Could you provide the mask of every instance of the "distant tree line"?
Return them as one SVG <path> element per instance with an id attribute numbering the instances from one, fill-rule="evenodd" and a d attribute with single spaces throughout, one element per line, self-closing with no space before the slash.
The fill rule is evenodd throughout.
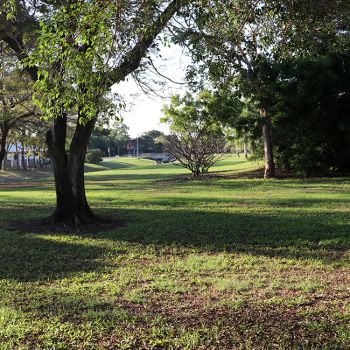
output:
<path id="1" fill-rule="evenodd" d="M 124 156 L 126 155 L 137 156 L 137 145 L 139 154 L 146 153 L 163 153 L 163 146 L 161 138 L 164 134 L 162 132 L 155 130 L 144 132 L 139 138 L 131 138 L 129 134 L 129 127 L 122 122 L 118 122 L 109 128 L 95 128 L 93 132 L 89 143 L 87 155 L 87 162 L 96 163 L 100 161 L 102 157 Z"/>

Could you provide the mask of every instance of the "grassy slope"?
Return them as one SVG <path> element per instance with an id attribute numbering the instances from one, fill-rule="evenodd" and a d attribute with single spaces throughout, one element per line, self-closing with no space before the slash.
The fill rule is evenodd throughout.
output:
<path id="1" fill-rule="evenodd" d="M 124 224 L 113 231 L 70 235 L 60 234 L 18 234 L 2 228 L 5 221 L 28 217 L 46 216 L 53 210 L 54 198 L 52 183 L 46 181 L 39 187 L 16 187 L 0 189 L 0 349 L 266 349 L 271 348 L 348 349 L 350 342 L 350 195 L 350 182 L 349 178 L 312 180 L 210 179 L 186 182 L 183 177 L 186 171 L 173 165 L 157 166 L 146 160 L 122 159 L 102 165 L 108 169 L 87 174 L 89 200 L 99 213 L 119 218 Z M 230 158 L 219 164 L 214 170 L 236 172 L 252 169 L 255 165 L 238 158 Z"/>

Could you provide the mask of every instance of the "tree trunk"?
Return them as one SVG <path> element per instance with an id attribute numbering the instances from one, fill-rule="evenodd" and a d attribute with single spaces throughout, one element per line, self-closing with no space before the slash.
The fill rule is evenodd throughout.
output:
<path id="1" fill-rule="evenodd" d="M 53 128 L 47 132 L 46 138 L 48 146 L 52 159 L 55 180 L 56 196 L 56 208 L 54 213 L 49 219 L 55 223 L 60 223 L 77 226 L 87 224 L 96 218 L 88 204 L 85 193 L 84 170 L 84 165 L 87 146 L 95 123 L 95 119 L 84 125 L 77 124 L 70 149 L 69 156 L 65 148 L 67 124 L 67 116 L 63 115 L 55 119 Z"/>
<path id="2" fill-rule="evenodd" d="M 22 167 L 25 171 L 27 168 L 25 160 L 25 146 L 22 142 L 21 156 L 22 162 Z"/>
<path id="3" fill-rule="evenodd" d="M 244 136 L 243 146 L 244 150 L 244 153 L 245 159 L 248 159 L 248 151 L 246 143 L 246 140 Z"/>
<path id="4" fill-rule="evenodd" d="M 275 176 L 275 166 L 273 156 L 273 152 L 271 136 L 270 129 L 270 122 L 268 116 L 267 118 L 267 113 L 266 109 L 262 108 L 261 110 L 260 108 L 260 116 L 262 120 L 262 133 L 264 145 L 264 153 L 265 165 L 264 178 L 274 178 Z"/>
<path id="5" fill-rule="evenodd" d="M 14 142 L 16 142 L 15 146 L 16 150 L 16 155 L 17 169 L 20 170 L 19 155 L 18 149 L 18 145 L 17 141 Z"/>
<path id="6" fill-rule="evenodd" d="M 200 176 L 200 170 L 198 169 L 194 169 L 193 171 L 192 169 L 192 174 L 193 178 L 199 178 Z"/>
<path id="7" fill-rule="evenodd" d="M 9 131 L 7 127 L 3 125 L 1 125 L 1 131 L 0 150 L 0 170 L 4 168 L 4 166 L 3 162 L 5 158 L 7 152 L 6 147 L 6 142 L 8 134 Z"/>
<path id="8" fill-rule="evenodd" d="M 32 148 L 33 158 L 33 165 L 34 169 L 37 168 L 36 161 L 35 150 L 36 149 Z"/>
<path id="9" fill-rule="evenodd" d="M 96 123 L 96 119 L 92 119 L 84 125 L 77 123 L 73 139 L 71 145 L 70 149 L 69 168 L 69 172 L 72 182 L 72 190 L 74 195 L 77 200 L 77 203 L 79 211 L 83 212 L 87 220 L 95 219 L 96 217 L 89 206 L 87 201 L 85 189 L 84 168 L 85 161 L 87 149 L 92 132 Z"/>

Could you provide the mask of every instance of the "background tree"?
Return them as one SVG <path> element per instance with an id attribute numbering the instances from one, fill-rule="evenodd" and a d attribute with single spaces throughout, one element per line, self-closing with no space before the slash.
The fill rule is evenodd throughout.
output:
<path id="1" fill-rule="evenodd" d="M 122 155 L 130 138 L 129 133 L 129 127 L 125 124 L 123 122 L 119 121 L 114 124 L 110 132 L 110 139 L 112 140 L 114 147 L 114 154 L 118 155 Z"/>
<path id="2" fill-rule="evenodd" d="M 279 165 L 301 175 L 346 173 L 350 171 L 350 120 L 349 116 L 350 98 L 350 54 L 334 51 L 313 59 L 292 60 L 280 66 L 281 76 L 283 77 L 278 84 L 278 92 L 275 97 L 275 102 L 271 112 L 273 128 L 272 130 L 275 141 L 276 153 L 276 158 Z"/>
<path id="3" fill-rule="evenodd" d="M 172 97 L 170 105 L 163 108 L 163 112 L 165 116 L 162 120 L 170 125 L 171 135 L 163 138 L 164 151 L 172 156 L 184 167 L 190 170 L 195 178 L 199 177 L 201 173 L 207 173 L 209 168 L 222 158 L 225 148 L 226 141 L 220 126 L 215 118 L 210 113 L 210 107 L 211 95 L 208 91 L 204 91 L 196 97 L 194 97 L 188 93 L 182 98 L 178 95 Z"/>
<path id="4" fill-rule="evenodd" d="M 139 148 L 139 152 L 142 153 L 162 153 L 163 151 L 163 146 L 161 141 L 164 134 L 161 132 L 157 130 L 150 130 L 152 131 L 145 132 L 138 138 Z"/>
<path id="5" fill-rule="evenodd" d="M 318 1 L 280 1 L 232 0 L 225 2 L 214 0 L 209 0 L 199 5 L 194 2 L 191 11 L 184 13 L 185 21 L 177 30 L 179 34 L 178 41 L 189 48 L 195 63 L 193 70 L 189 72 L 189 80 L 198 81 L 198 74 L 203 77 L 203 72 L 207 74 L 213 84 L 219 87 L 225 85 L 236 93 L 251 101 L 259 111 L 264 149 L 265 167 L 265 178 L 273 177 L 275 172 L 271 126 L 270 110 L 275 92 L 274 85 L 279 76 L 272 66 L 283 58 L 309 55 L 320 49 L 328 38 L 340 35 L 347 20 L 343 13 L 349 13 L 349 2 L 345 1 L 330 2 Z"/>
<path id="6" fill-rule="evenodd" d="M 94 149 L 99 149 L 104 156 L 108 156 L 121 155 L 125 150 L 126 145 L 130 137 L 129 136 L 128 131 L 129 129 L 127 125 L 120 121 L 114 123 L 110 129 L 104 128 L 95 128 L 92 135 L 89 145 L 89 148 Z"/>
<path id="7" fill-rule="evenodd" d="M 7 151 L 7 139 L 12 130 L 16 128 L 21 127 L 31 122 L 39 116 L 38 110 L 32 101 L 32 83 L 27 73 L 22 71 L 16 67 L 16 61 L 7 46 L 4 42 L 0 42 L 0 128 L 0 170 Z"/>

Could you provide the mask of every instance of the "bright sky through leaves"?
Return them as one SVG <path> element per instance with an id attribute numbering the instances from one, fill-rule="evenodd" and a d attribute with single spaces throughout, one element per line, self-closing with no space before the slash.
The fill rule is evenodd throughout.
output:
<path id="1" fill-rule="evenodd" d="M 124 97 L 127 104 L 127 109 L 123 114 L 124 121 L 130 129 L 130 137 L 136 137 L 149 130 L 156 129 L 161 131 L 168 132 L 168 126 L 160 122 L 162 115 L 161 110 L 164 104 L 169 102 L 169 97 L 174 94 L 183 94 L 186 90 L 186 85 L 182 85 L 174 84 L 152 73 L 146 76 L 156 80 L 164 80 L 166 84 L 163 88 L 151 85 L 163 98 L 154 94 L 148 95 L 144 94 L 134 81 L 130 77 L 129 81 L 120 84 L 114 87 L 112 91 L 119 93 Z M 154 59 L 154 63 L 157 69 L 160 73 L 177 82 L 184 82 L 186 67 L 190 62 L 190 58 L 184 54 L 179 46 L 173 46 L 169 48 L 163 47 L 160 53 L 162 58 Z"/>

